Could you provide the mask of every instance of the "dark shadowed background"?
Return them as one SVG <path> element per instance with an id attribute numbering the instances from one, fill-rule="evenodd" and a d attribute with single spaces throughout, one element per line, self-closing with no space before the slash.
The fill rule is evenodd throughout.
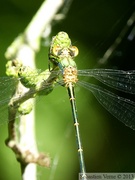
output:
<path id="1" fill-rule="evenodd" d="M 72 44 L 78 47 L 79 51 L 79 54 L 76 60 L 79 69 L 101 68 L 111 68 L 127 70 L 135 69 L 135 41 L 128 38 L 133 26 L 128 30 L 121 43 L 105 64 L 99 65 L 98 62 L 105 52 L 111 45 L 125 26 L 135 7 L 135 1 L 131 0 L 90 0 L 80 1 L 74 0 L 65 20 L 54 25 L 52 31 L 51 36 L 53 36 L 60 31 L 64 31 L 68 33 L 72 41 Z M 78 114 L 86 164 L 87 172 L 134 172 L 135 162 L 135 132 L 120 122 L 107 112 L 97 101 L 90 92 L 80 87 L 76 87 L 76 95 Z M 72 180 L 77 179 L 79 170 L 79 165 L 73 126 L 70 105 L 66 89 L 62 87 L 57 87 L 51 94 L 46 97 L 41 97 L 37 105 L 36 126 L 37 140 L 38 148 L 42 151 L 47 152 L 50 156 L 52 160 L 52 165 L 54 159 L 58 158 L 58 163 L 56 166 L 56 170 L 47 169 L 42 167 L 38 167 L 38 180 L 49 179 L 52 175 L 54 180 L 65 179 Z M 7 47 L 11 44 L 15 37 L 23 31 L 35 13 L 41 5 L 42 1 L 10 0 L 5 0 L 0 3 L 0 73 L 1 77 L 4 76 L 6 59 L 5 61 L 4 54 Z M 0 126 L 0 180 L 17 180 L 21 179 L 20 174 L 20 167 L 18 162 L 16 161 L 15 156 L 11 150 L 5 146 L 4 142 L 7 137 L 7 125 L 6 123 Z M 48 47 L 44 47 L 42 42 L 41 50 L 37 55 L 37 68 L 45 70 L 48 64 L 47 57 L 48 51 Z M 134 97 L 127 95 L 127 96 L 134 100 Z"/>

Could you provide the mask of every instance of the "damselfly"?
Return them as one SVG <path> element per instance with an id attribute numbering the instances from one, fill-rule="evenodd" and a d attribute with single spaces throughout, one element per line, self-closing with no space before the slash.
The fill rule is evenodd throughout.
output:
<path id="1" fill-rule="evenodd" d="M 80 166 L 80 172 L 82 173 L 83 179 L 87 179 L 83 154 L 83 150 L 80 136 L 78 119 L 77 116 L 77 112 L 75 96 L 74 87 L 77 85 L 81 86 L 88 90 L 92 92 L 102 106 L 108 110 L 109 112 L 119 120 L 132 129 L 135 129 L 135 102 L 125 98 L 119 96 L 101 87 L 94 84 L 79 80 L 79 77 L 93 77 L 106 85 L 123 92 L 131 94 L 135 93 L 135 70 L 129 71 L 118 70 L 108 69 L 94 69 L 78 70 L 74 59 L 78 55 L 78 51 L 77 47 L 71 45 L 71 41 L 67 33 L 63 32 L 59 32 L 52 40 L 49 53 L 49 70 L 45 71 L 41 73 L 37 71 L 34 71 L 34 76 L 29 70 L 25 72 L 26 68 L 21 68 L 18 74 L 19 78 L 18 80 L 26 87 L 30 89 L 28 95 L 27 93 L 27 98 L 22 99 L 21 103 L 26 100 L 30 97 L 34 97 L 35 94 L 42 95 L 50 93 L 55 86 L 59 85 L 63 86 L 67 88 L 71 105 L 77 143 L 78 151 Z M 7 103 L 8 97 L 5 101 L 3 94 L 5 90 L 6 85 L 9 92 L 10 88 L 7 78 L 0 78 L 1 83 L 0 85 L 2 90 L 0 96 L 1 97 L 0 108 L 1 112 L 5 104 L 7 107 Z M 11 83 L 11 91 L 13 85 Z M 41 78 L 35 78 L 39 76 Z M 20 99 L 23 97 L 16 98 Z M 34 82 L 34 78 L 36 81 Z M 45 91 L 45 93 L 41 92 Z"/>

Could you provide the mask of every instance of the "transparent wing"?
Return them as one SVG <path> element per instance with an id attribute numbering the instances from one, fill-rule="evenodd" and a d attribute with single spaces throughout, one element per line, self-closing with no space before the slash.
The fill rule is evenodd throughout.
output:
<path id="1" fill-rule="evenodd" d="M 93 77 L 105 84 L 116 89 L 127 93 L 134 94 L 135 94 L 135 70 L 129 71 L 118 70 L 108 69 L 88 69 L 84 70 L 78 70 L 78 76 L 82 76 Z"/>
<path id="2" fill-rule="evenodd" d="M 19 81 L 21 81 L 21 78 L 14 78 L 6 76 L 4 77 L 0 77 L 0 106 L 1 108 L 2 104 L 6 103 L 11 98 L 13 93 L 14 93 L 16 86 Z M 38 79 L 38 84 L 42 83 L 43 85 L 41 87 L 41 91 L 50 87 L 50 85 L 55 84 L 54 87 L 59 85 L 56 83 L 54 83 L 54 77 L 58 76 L 59 75 L 57 74 L 62 72 L 54 71 L 50 73 L 50 72 L 47 71 L 46 73 L 45 71 L 41 72 L 41 70 L 37 70 L 37 72 L 41 73 L 40 75 L 41 77 L 42 78 Z M 33 76 L 35 75 L 31 75 L 27 76 L 27 79 L 34 79 L 38 76 L 37 75 Z M 46 81 L 44 77 L 47 77 L 48 78 L 50 74 L 51 74 L 49 81 L 50 82 Z M 59 84 L 61 84 L 62 86 L 63 83 L 62 79 L 61 81 L 60 79 Z M 27 88 L 27 83 L 26 86 Z M 22 78 L 23 80 L 23 77 Z"/>
<path id="3" fill-rule="evenodd" d="M 20 79 L 8 77 L 0 77 L 0 125 L 6 122 L 8 122 L 8 104 L 11 98 L 15 91 L 16 86 L 19 80 Z M 50 85 L 51 87 L 52 83 L 44 83 L 41 89 L 41 92 L 45 90 L 48 90 L 49 93 L 50 90 Z M 56 82 L 53 84 L 53 88 L 57 87 L 61 85 L 63 85 L 63 80 L 58 80 L 60 81 Z M 44 93 L 40 93 L 40 95 L 44 95 Z M 57 72 L 52 73 L 55 75 L 56 73 Z M 33 93 L 33 91 L 30 92 Z M 17 95 L 16 98 L 18 98 Z M 19 96 L 20 98 L 20 95 Z"/>
<path id="4" fill-rule="evenodd" d="M 92 92 L 93 94 L 97 99 L 101 105 L 105 108 L 115 117 L 122 122 L 127 126 L 133 129 L 135 129 L 135 102 L 131 101 L 131 100 L 120 97 L 115 94 L 111 93 L 111 92 L 104 89 L 96 85 L 88 83 L 82 81 L 78 81 L 80 82 L 76 83 L 83 87 Z"/>
<path id="5" fill-rule="evenodd" d="M 13 78 L 7 77 L 0 77 L 0 125 L 4 123 L 5 122 L 7 122 L 8 118 L 8 104 L 10 99 L 12 95 L 15 90 L 16 85 L 18 81 L 18 80 Z"/>
<path id="6" fill-rule="evenodd" d="M 0 107 L 9 100 L 11 96 L 14 91 L 18 81 L 18 79 L 7 77 L 0 77 Z"/>

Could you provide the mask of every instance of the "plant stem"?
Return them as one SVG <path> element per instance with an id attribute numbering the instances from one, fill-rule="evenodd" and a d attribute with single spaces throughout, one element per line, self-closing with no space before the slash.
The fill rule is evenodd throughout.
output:
<path id="1" fill-rule="evenodd" d="M 6 143 L 14 152 L 16 155 L 18 161 L 20 162 L 22 175 L 22 179 L 25 180 L 31 179 L 32 180 L 36 180 L 37 175 L 36 168 L 36 163 L 45 166 L 49 167 L 50 165 L 50 159 L 45 155 L 41 153 L 38 153 L 35 136 L 35 114 L 33 110 L 30 114 L 23 116 L 21 116 L 18 130 L 17 134 L 15 128 L 15 124 L 16 108 L 15 110 L 11 110 L 10 106 L 9 108 L 9 117 L 8 132 L 9 134 Z M 29 66 L 33 68 L 35 68 L 35 53 L 39 50 L 40 46 L 40 40 L 42 36 L 43 32 L 52 21 L 60 8 L 63 5 L 64 1 L 62 0 L 47 0 L 45 1 L 44 1 L 40 8 L 27 27 L 22 35 L 18 36 L 15 40 L 8 48 L 5 54 L 6 58 L 9 59 L 13 59 L 13 61 L 16 57 L 17 59 L 21 60 L 24 66 Z M 27 88 L 26 88 L 19 83 L 17 87 L 16 92 L 20 91 L 22 95 L 23 93 L 24 95 L 27 90 Z M 13 120 L 11 122 L 10 120 L 11 116 Z M 19 134 L 19 137 L 16 136 Z"/>

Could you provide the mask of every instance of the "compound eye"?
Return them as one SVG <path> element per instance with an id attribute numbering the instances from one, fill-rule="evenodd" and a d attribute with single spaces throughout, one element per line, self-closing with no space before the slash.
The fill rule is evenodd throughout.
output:
<path id="1" fill-rule="evenodd" d="M 75 46 L 73 46 L 70 48 L 72 56 L 74 56 L 74 57 L 78 55 L 79 51 L 77 47 Z"/>
<path id="2" fill-rule="evenodd" d="M 57 45 L 52 48 L 52 53 L 56 56 L 60 55 L 59 54 L 60 49 L 61 50 L 60 46 Z"/>

